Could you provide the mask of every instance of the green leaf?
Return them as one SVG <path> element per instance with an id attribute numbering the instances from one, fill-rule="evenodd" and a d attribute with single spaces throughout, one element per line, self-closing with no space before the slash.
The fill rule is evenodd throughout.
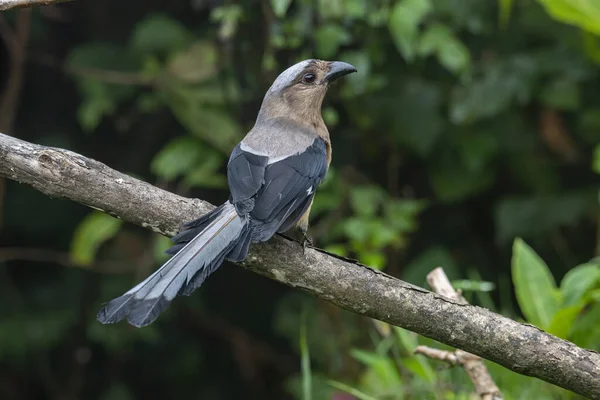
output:
<path id="1" fill-rule="evenodd" d="M 88 266 L 92 264 L 96 255 L 97 251 L 102 244 L 113 237 L 117 234 L 123 222 L 122 220 L 99 211 L 93 211 L 84 218 L 75 230 L 71 244 L 70 255 L 75 262 L 79 264 Z"/>
<path id="2" fill-rule="evenodd" d="M 278 18 L 283 18 L 286 14 L 288 9 L 291 4 L 292 0 L 272 0 L 270 1 L 273 11 Z"/>
<path id="3" fill-rule="evenodd" d="M 511 264 L 513 282 L 515 287 L 516 296 L 520 307 L 528 322 L 538 326 L 542 329 L 547 329 L 560 306 L 560 293 L 557 288 L 554 278 L 544 261 L 521 239 L 519 238 L 514 240 L 513 246 L 512 265 Z"/>
<path id="4" fill-rule="evenodd" d="M 193 138 L 187 136 L 183 136 L 174 139 L 165 146 L 153 159 L 151 165 L 151 171 L 159 177 L 168 180 L 172 180 L 191 169 L 201 159 L 202 149 L 201 143 Z"/>
<path id="5" fill-rule="evenodd" d="M 592 263 L 587 263 L 578 266 L 570 270 L 565 276 L 561 282 L 560 288 L 565 306 L 572 306 L 578 303 L 590 290 L 600 286 L 600 265 Z"/>
<path id="6" fill-rule="evenodd" d="M 549 325 L 545 330 L 549 333 L 563 339 L 567 339 L 571 330 L 575 320 L 580 313 L 584 306 L 584 302 L 578 305 L 562 308 L 557 311 L 553 317 Z"/>
<path id="7" fill-rule="evenodd" d="M 432 9 L 432 6 L 429 0 L 400 0 L 394 7 L 391 13 L 388 25 L 393 41 L 401 55 L 409 62 L 413 60 L 416 52 L 419 25 Z"/>
<path id="8" fill-rule="evenodd" d="M 137 24 L 131 38 L 130 47 L 135 51 L 143 54 L 148 53 L 168 53 L 174 51 L 183 50 L 191 42 L 192 36 L 190 32 L 180 22 L 163 14 L 153 14 Z"/>
<path id="9" fill-rule="evenodd" d="M 574 25 L 600 36 L 600 2 L 593 0 L 538 0 L 539 3 L 542 4 L 550 16 L 562 22 Z"/>
<path id="10" fill-rule="evenodd" d="M 366 394 L 359 390 L 341 382 L 330 380 L 329 383 L 332 387 L 343 391 L 355 397 L 360 400 L 377 400 L 376 398 Z"/>
<path id="11" fill-rule="evenodd" d="M 389 358 L 378 354 L 356 349 L 352 349 L 350 353 L 351 356 L 370 368 L 376 376 L 383 387 L 392 387 L 399 384 L 402 381 L 398 371 L 393 361 Z"/>
<path id="12" fill-rule="evenodd" d="M 168 89 L 165 93 L 167 105 L 180 123 L 191 133 L 209 143 L 223 153 L 228 155 L 241 138 L 241 128 L 233 116 L 229 114 L 220 108 L 208 106 L 201 94 L 205 88 L 201 87 L 193 88 L 173 87 Z"/>
<path id="13" fill-rule="evenodd" d="M 571 330 L 570 339 L 579 346 L 591 349 L 596 349 L 600 348 L 600 329 L 597 328 L 600 324 L 600 302 L 594 304 L 577 318 Z"/>
<path id="14" fill-rule="evenodd" d="M 455 73 L 459 73 L 467 69 L 470 64 L 470 54 L 468 49 L 453 33 L 447 26 L 437 23 L 430 25 L 421 37 L 419 42 L 418 53 L 422 56 L 426 56 L 431 54 L 435 54 L 441 64 L 449 71 Z"/>

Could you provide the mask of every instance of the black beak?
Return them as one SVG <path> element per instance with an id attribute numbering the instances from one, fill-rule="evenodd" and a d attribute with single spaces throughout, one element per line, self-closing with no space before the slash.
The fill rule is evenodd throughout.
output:
<path id="1" fill-rule="evenodd" d="M 328 63 L 329 65 L 329 72 L 325 76 L 324 81 L 328 82 L 332 82 L 339 78 L 349 74 L 357 71 L 355 67 L 348 63 L 343 62 L 339 61 L 333 61 Z"/>

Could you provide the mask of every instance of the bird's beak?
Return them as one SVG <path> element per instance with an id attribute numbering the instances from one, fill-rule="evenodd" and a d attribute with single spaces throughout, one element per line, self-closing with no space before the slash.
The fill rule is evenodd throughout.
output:
<path id="1" fill-rule="evenodd" d="M 339 61 L 333 61 L 328 63 L 329 67 L 329 70 L 325 76 L 324 81 L 328 82 L 332 82 L 339 78 L 349 74 L 357 71 L 355 67 L 348 63 L 343 62 Z"/>

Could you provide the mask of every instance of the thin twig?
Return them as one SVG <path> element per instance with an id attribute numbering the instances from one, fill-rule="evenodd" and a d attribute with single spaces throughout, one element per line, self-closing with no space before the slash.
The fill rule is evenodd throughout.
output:
<path id="1" fill-rule="evenodd" d="M 425 346 L 418 346 L 414 353 L 424 355 L 430 358 L 447 362 L 453 365 L 460 365 L 465 370 L 475 387 L 477 394 L 484 400 L 502 400 L 503 396 L 488 371 L 483 361 L 480 357 L 459 349 L 453 352 L 445 351 Z M 463 304 L 467 304 L 466 300 L 452 286 L 442 267 L 438 267 L 427 275 L 427 281 L 431 288 L 437 293 L 452 300 Z"/>

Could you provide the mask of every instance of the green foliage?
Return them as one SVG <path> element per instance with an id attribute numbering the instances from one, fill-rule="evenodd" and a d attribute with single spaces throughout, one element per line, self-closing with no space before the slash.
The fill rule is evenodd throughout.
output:
<path id="1" fill-rule="evenodd" d="M 179 22 L 163 14 L 155 14 L 147 17 L 137 25 L 130 39 L 130 48 L 135 51 L 141 54 L 153 53 L 162 54 L 167 54 L 176 51 L 182 50 L 190 44 L 192 36 L 188 29 Z"/>
<path id="2" fill-rule="evenodd" d="M 112 238 L 117 234 L 124 221 L 99 211 L 94 211 L 81 221 L 73 235 L 70 253 L 72 260 L 79 264 L 88 266 L 92 264 L 98 250 L 103 243 Z"/>
<path id="3" fill-rule="evenodd" d="M 568 23 L 573 24 L 600 36 L 600 4 L 593 0 L 580 0 L 575 2 L 566 0 L 538 0 L 539 3 L 542 4 L 550 15 L 559 20 Z"/>
<path id="4" fill-rule="evenodd" d="M 359 71 L 330 87 L 322 112 L 331 134 L 334 157 L 325 184 L 317 190 L 309 233 L 318 246 L 351 257 L 424 287 L 426 274 L 439 265 L 471 303 L 531 323 L 586 348 L 600 350 L 600 303 L 597 226 L 599 211 L 597 176 L 600 171 L 600 110 L 598 73 L 600 52 L 595 3 L 591 1 L 425 0 L 272 0 L 264 2 L 166 2 L 160 14 L 135 0 L 116 13 L 107 2 L 90 12 L 85 7 L 73 8 L 68 23 L 33 17 L 28 62 L 15 132 L 37 143 L 70 148 L 180 194 L 220 202 L 227 198 L 225 173 L 228 154 L 254 122 L 263 94 L 278 73 L 293 62 L 312 57 L 351 62 Z M 137 398 L 150 389 L 159 397 L 244 398 L 281 398 L 283 389 L 299 398 L 309 393 L 313 400 L 332 400 L 351 392 L 356 398 L 427 399 L 469 399 L 474 389 L 462 370 L 411 354 L 418 344 L 447 348 L 409 332 L 368 320 L 248 274 L 226 266 L 192 296 L 175 302 L 156 324 L 137 330 L 123 324 L 103 326 L 93 316 L 101 303 L 123 293 L 165 261 L 169 239 L 94 213 L 86 216 L 84 207 L 43 198 L 21 185 L 9 186 L 3 192 L 2 231 L 9 244 L 33 247 L 23 254 L 36 260 L 38 247 L 52 247 L 49 260 L 12 261 L 0 266 L 0 299 L 5 305 L 0 324 L 0 367 L 11 379 L 2 381 L 0 392 L 13 381 L 31 383 L 33 397 Z M 489 369 L 507 399 L 570 399 L 574 395 L 489 363 Z M 84 267 L 96 261 L 99 268 L 87 271 L 55 266 L 68 256 Z M 65 70 L 77 94 L 45 64 L 59 66 L 66 51 Z M 88 364 L 67 365 L 81 349 L 92 351 Z M 43 376 L 44 361 L 60 373 Z M 141 385 L 129 371 L 134 371 L 147 382 Z M 302 331 L 299 315 L 308 308 Z M 292 375 L 302 364 L 305 373 Z"/>
<path id="5" fill-rule="evenodd" d="M 512 272 L 516 295 L 523 312 L 529 322 L 537 325 L 543 329 L 548 327 L 552 318 L 558 310 L 560 302 L 560 293 L 557 288 L 553 277 L 543 260 L 521 239 L 515 239 L 513 247 Z"/>
<path id="6" fill-rule="evenodd" d="M 514 284 L 519 305 L 528 322 L 532 323 L 554 335 L 567 339 L 571 339 L 571 333 L 580 329 L 581 320 L 586 314 L 585 309 L 588 305 L 597 303 L 599 299 L 595 295 L 600 287 L 600 264 L 592 262 L 575 267 L 566 274 L 558 289 L 550 271 L 541 258 L 524 242 L 520 238 L 514 241 L 512 267 Z"/>
<path id="7" fill-rule="evenodd" d="M 426 202 L 406 199 L 391 199 L 384 190 L 374 185 L 360 185 L 349 188 L 344 184 L 335 187 L 324 186 L 322 195 L 315 199 L 314 211 L 317 215 L 325 210 L 333 211 L 341 206 L 339 200 L 343 198 L 343 192 L 348 192 L 348 207 L 351 214 L 342 220 L 337 228 L 328 235 L 333 244 L 328 245 L 327 249 L 342 255 L 355 255 L 364 262 L 376 268 L 384 268 L 385 260 L 382 250 L 386 248 L 398 249 L 406 246 L 407 240 L 406 235 L 414 231 L 417 225 L 416 217 L 426 206 Z"/>
<path id="8" fill-rule="evenodd" d="M 161 150 L 154 158 L 151 165 L 151 170 L 160 178 L 169 181 L 184 175 L 184 183 L 191 187 L 196 186 L 214 188 L 221 188 L 226 187 L 226 177 L 219 170 L 223 161 L 223 157 L 221 154 L 209 151 L 196 139 L 192 137 L 187 136 L 174 139 Z"/>

